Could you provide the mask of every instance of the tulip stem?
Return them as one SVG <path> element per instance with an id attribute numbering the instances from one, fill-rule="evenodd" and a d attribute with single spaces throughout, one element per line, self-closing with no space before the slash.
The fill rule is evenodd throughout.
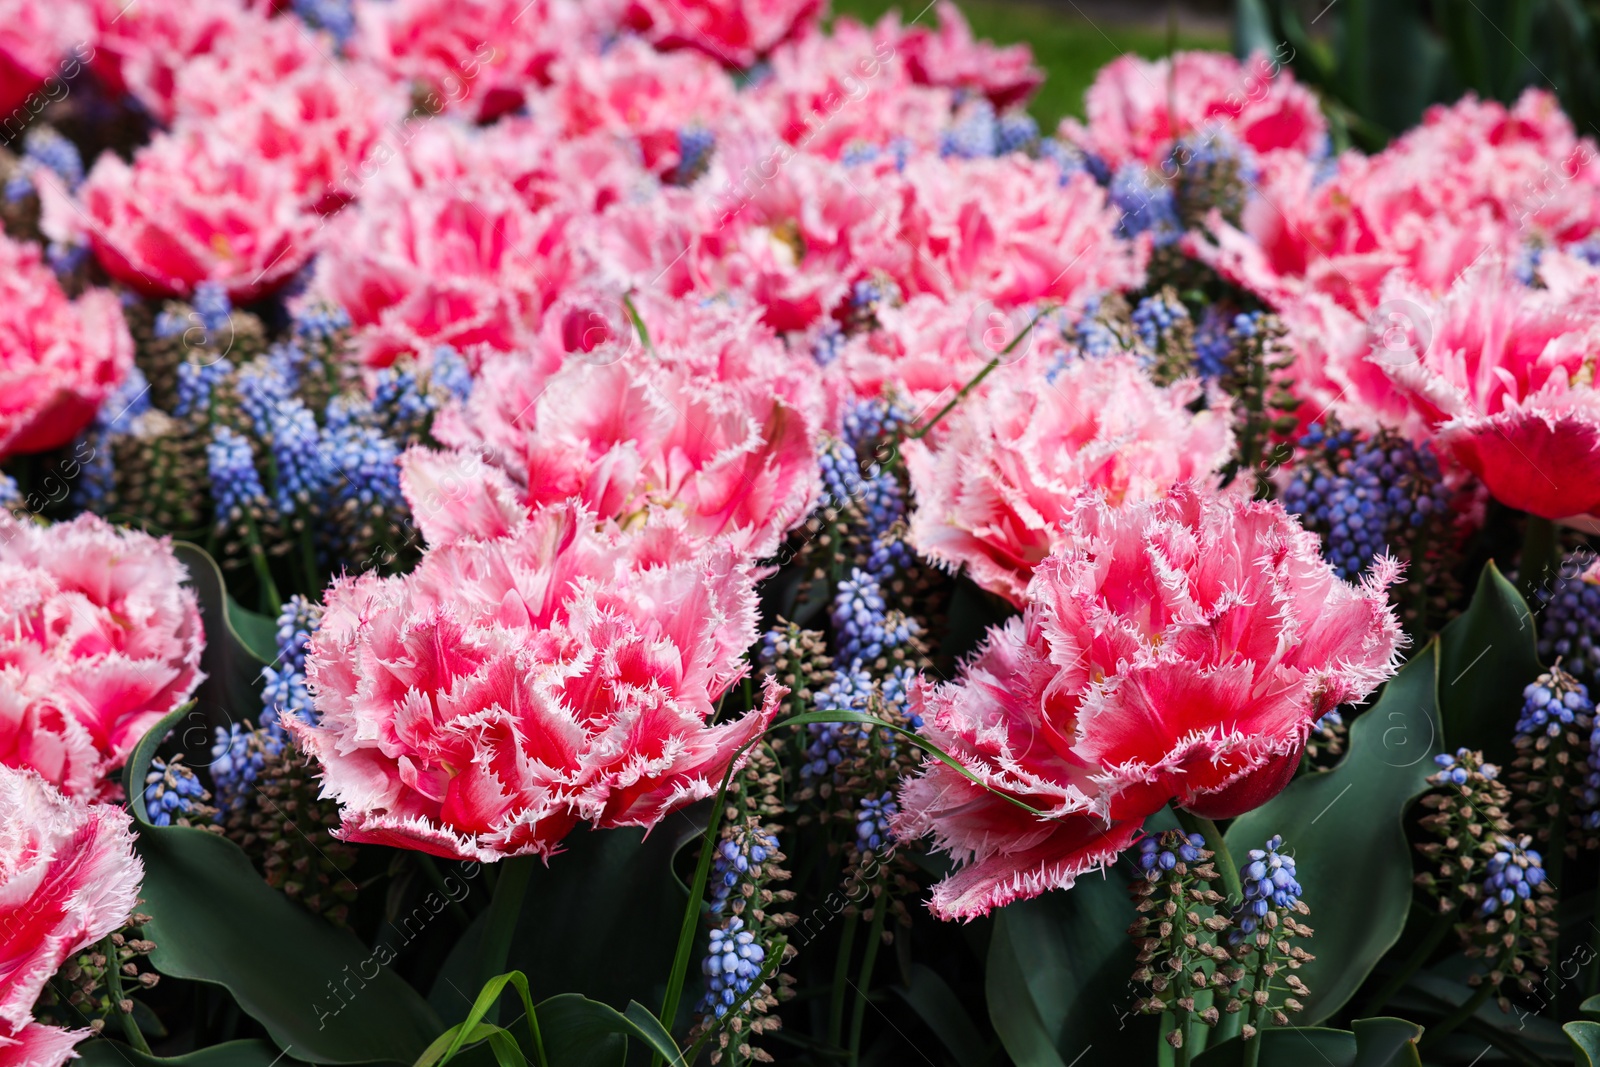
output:
<path id="1" fill-rule="evenodd" d="M 1560 556 L 1560 545 L 1558 532 L 1554 521 L 1528 513 L 1519 565 L 1521 592 L 1530 599 L 1536 591 L 1542 589 L 1557 569 Z"/>
<path id="2" fill-rule="evenodd" d="M 853 947 L 860 918 L 859 911 L 852 911 L 846 916 L 836 957 L 834 979 L 831 994 L 829 1017 L 829 1040 L 833 1046 L 842 1048 L 844 1041 L 843 1025 L 849 963 L 853 955 Z"/>
<path id="3" fill-rule="evenodd" d="M 534 866 L 539 860 L 533 856 L 518 856 L 504 860 L 494 890 L 484 928 L 480 961 L 480 989 L 505 971 L 508 953 Z M 487 1013 L 486 1022 L 498 1022 L 498 1001 Z"/>
<path id="4" fill-rule="evenodd" d="M 1047 307 L 1037 313 L 1021 331 L 971 379 L 964 385 L 958 393 L 925 424 L 907 435 L 911 440 L 919 440 L 925 436 L 992 372 L 998 367 L 1031 332 L 1035 325 L 1052 309 Z"/>
<path id="5" fill-rule="evenodd" d="M 1243 900 L 1242 883 L 1238 869 L 1226 845 L 1224 836 L 1213 820 L 1201 817 L 1181 808 L 1174 808 L 1177 818 L 1184 831 L 1202 834 L 1205 840 L 1205 847 L 1214 853 L 1213 861 L 1222 882 L 1225 896 L 1230 904 Z"/>
<path id="6" fill-rule="evenodd" d="M 849 1053 L 849 1067 L 858 1067 L 865 1019 L 865 1014 L 877 953 L 883 939 L 883 932 L 888 906 L 887 894 L 882 892 L 874 902 L 874 912 L 859 974 L 859 982 L 852 1014 Z"/>

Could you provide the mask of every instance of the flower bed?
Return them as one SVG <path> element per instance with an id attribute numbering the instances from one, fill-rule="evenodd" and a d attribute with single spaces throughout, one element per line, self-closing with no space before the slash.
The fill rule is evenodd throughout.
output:
<path id="1" fill-rule="evenodd" d="M 1083 118 L 1042 131 L 1024 108 L 1044 77 L 1026 48 L 977 41 L 953 4 L 864 26 L 807 0 L 0 1 L 0 439 L 0 1065 L 325 1063 L 880 1062 L 1071 1064 L 1087 1053 L 1169 1064 L 1302 1064 L 1308 1042 L 1332 1063 L 1553 1063 L 1600 1051 L 1596 897 L 1600 759 L 1593 704 L 1600 616 L 1600 161 L 1547 92 L 1440 107 L 1380 152 L 1338 151 L 1317 95 L 1266 54 L 1119 58 L 1095 77 Z"/>

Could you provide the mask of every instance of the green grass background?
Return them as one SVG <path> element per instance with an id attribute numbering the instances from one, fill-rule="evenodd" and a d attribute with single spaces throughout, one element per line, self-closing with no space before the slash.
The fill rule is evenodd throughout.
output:
<path id="1" fill-rule="evenodd" d="M 1168 54 L 1168 33 L 1162 28 L 1092 22 L 1080 15 L 1017 0 L 966 0 L 958 3 L 978 37 L 1003 43 L 1024 42 L 1031 46 L 1037 64 L 1049 75 L 1029 108 L 1047 133 L 1066 115 L 1083 116 L 1082 96 L 1100 67 L 1127 52 L 1153 58 Z M 907 20 L 921 11 L 928 0 L 832 0 L 832 12 L 871 22 L 897 6 Z M 1175 37 L 1179 49 L 1228 49 L 1228 38 L 1183 30 Z M 936 12 L 929 9 L 922 19 L 935 22 Z"/>

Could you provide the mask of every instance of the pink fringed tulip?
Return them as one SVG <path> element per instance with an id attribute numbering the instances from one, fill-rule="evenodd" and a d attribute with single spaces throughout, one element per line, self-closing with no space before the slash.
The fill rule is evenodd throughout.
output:
<path id="1" fill-rule="evenodd" d="M 109 151 L 99 157 L 81 190 L 89 242 L 107 273 L 149 296 L 186 296 L 203 280 L 220 284 L 234 300 L 244 301 L 277 289 L 312 257 L 317 216 L 304 205 L 299 179 L 288 165 L 266 164 L 239 146 L 192 127 L 181 133 L 159 134 L 137 153 L 131 166 Z"/>
<path id="2" fill-rule="evenodd" d="M 1422 309 L 1431 334 L 1413 338 L 1414 347 L 1383 361 L 1384 368 L 1434 430 L 1440 448 L 1481 478 L 1490 493 L 1505 504 L 1550 519 L 1600 513 L 1600 392 L 1594 387 L 1595 353 L 1600 347 L 1600 272 L 1573 269 L 1566 278 L 1551 270 L 1551 288 L 1529 289 L 1507 278 L 1497 264 L 1489 263 L 1468 273 L 1437 303 L 1414 291 L 1408 297 Z"/>
<path id="3" fill-rule="evenodd" d="M 205 638 L 194 592 L 179 585 L 186 575 L 166 542 L 133 530 L 120 530 L 91 515 L 48 527 L 0 514 L 0 763 L 33 769 L 69 795 L 91 797 L 115 791 L 102 777 L 120 767 L 141 737 L 158 720 L 187 700 L 203 677 L 198 668 Z"/>
<path id="4" fill-rule="evenodd" d="M 43 451 L 66 444 L 88 425 L 105 396 L 125 377 L 133 362 L 133 343 L 114 293 L 94 288 L 69 302 L 35 244 L 16 242 L 0 234 L 0 457 Z"/>
<path id="5" fill-rule="evenodd" d="M 134 850 L 129 816 L 119 807 L 65 796 L 30 770 L 0 765 L 0 888 L 0 1065 L 11 1067 L 55 1067 L 68 1059 L 72 1045 L 90 1034 L 89 1030 L 67 1031 L 33 1022 L 31 1008 L 57 970 L 73 955 L 123 926 L 136 904 L 143 870 Z"/>
<path id="6" fill-rule="evenodd" d="M 823 12 L 823 0 L 628 0 L 623 15 L 624 24 L 664 49 L 689 48 L 699 50 L 728 66 L 745 70 L 781 42 L 813 25 Z"/>
<path id="7" fill-rule="evenodd" d="M 1315 96 L 1266 55 L 1257 53 L 1243 63 L 1223 52 L 1181 52 L 1155 61 L 1126 55 L 1102 67 L 1085 96 L 1087 126 L 1070 119 L 1063 123 L 1062 133 L 1114 169 L 1129 161 L 1161 167 L 1178 138 L 1200 139 L 1223 135 L 1259 154 L 1282 150 L 1308 157 L 1324 149 L 1327 127 Z"/>
<path id="8" fill-rule="evenodd" d="M 955 683 L 919 686 L 912 701 L 927 723 L 923 733 L 987 785 L 1044 812 L 1033 816 L 933 760 L 903 788 L 899 830 L 910 837 L 930 833 L 960 868 L 935 887 L 931 907 L 942 918 L 969 918 L 1052 888 L 1069 888 L 1080 874 L 1109 862 L 1138 836 L 1143 820 L 1170 801 L 1213 817 L 1234 816 L 1281 790 L 1315 720 L 1342 703 L 1361 700 L 1392 672 L 1402 633 L 1383 592 L 1398 568 L 1384 561 L 1361 588 L 1342 582 L 1320 556 L 1316 537 L 1302 530 L 1278 505 L 1210 495 L 1191 485 L 1158 500 L 1122 504 L 1086 500 L 1070 516 L 1057 551 L 1038 568 L 1023 615 L 995 629 Z"/>
<path id="9" fill-rule="evenodd" d="M 441 856 L 486 860 L 524 854 L 550 855 L 579 820 L 602 826 L 651 826 L 670 810 L 713 793 L 735 751 L 771 722 L 779 692 L 769 688 L 763 703 L 742 717 L 711 726 L 717 701 L 747 670 L 741 655 L 755 637 L 757 612 L 752 571 L 727 542 L 704 543 L 662 514 L 628 535 L 564 504 L 537 512 L 497 539 L 462 538 L 432 548 L 409 576 L 341 578 L 327 594 L 324 622 L 311 640 L 307 671 L 319 716 L 319 724 L 285 723 L 321 766 L 324 793 L 341 804 L 343 839 L 411 847 Z"/>
<path id="10" fill-rule="evenodd" d="M 963 402 L 934 446 L 922 441 L 907 442 L 905 453 L 916 501 L 909 537 L 919 552 L 952 569 L 964 566 L 975 582 L 1021 606 L 1034 567 L 1052 551 L 1065 519 L 1082 496 L 1099 492 L 1115 503 L 1152 499 L 1193 478 L 1210 479 L 1231 454 L 1233 439 L 1224 397 L 1195 413 L 1189 408 L 1201 395 L 1200 383 L 1188 378 L 1165 388 L 1156 386 L 1131 356 L 1069 363 L 1052 382 L 1023 371 L 1002 371 L 989 391 Z"/>

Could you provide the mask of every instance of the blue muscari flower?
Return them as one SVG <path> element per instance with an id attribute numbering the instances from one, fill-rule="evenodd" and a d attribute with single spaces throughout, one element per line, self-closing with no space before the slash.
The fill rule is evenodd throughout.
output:
<path id="1" fill-rule="evenodd" d="M 1471 750 L 1463 747 L 1458 749 L 1455 754 L 1445 753 L 1436 754 L 1433 758 L 1434 763 L 1441 769 L 1428 779 L 1438 786 L 1448 782 L 1458 786 L 1466 784 L 1471 776 L 1472 770 L 1467 763 Z M 1496 765 L 1488 763 L 1479 763 L 1476 769 L 1484 778 L 1492 781 L 1498 777 L 1499 769 Z"/>
<path id="2" fill-rule="evenodd" d="M 208 469 L 217 523 L 225 525 L 237 518 L 235 512 L 242 514 L 255 510 L 266 511 L 268 501 L 256 467 L 249 441 L 228 426 L 218 426 L 207 448 Z"/>
<path id="3" fill-rule="evenodd" d="M 839 583 L 830 611 L 830 615 L 838 648 L 838 661 L 852 666 L 859 662 L 870 662 L 908 643 L 917 630 L 915 622 L 898 613 L 889 613 L 878 580 L 856 566 L 847 577 Z"/>
<path id="4" fill-rule="evenodd" d="M 1296 865 L 1293 857 L 1279 852 L 1283 844 L 1281 836 L 1273 835 L 1262 849 L 1249 850 L 1249 862 L 1240 873 L 1243 879 L 1243 900 L 1234 914 L 1236 929 L 1230 933 L 1230 942 L 1236 944 L 1255 932 L 1262 919 L 1273 909 L 1292 909 L 1298 904 L 1302 888 L 1296 879 Z"/>
<path id="5" fill-rule="evenodd" d="M 334 305 L 318 304 L 304 308 L 294 319 L 294 336 L 299 342 L 323 345 L 332 343 L 342 332 L 352 327 L 352 321 L 344 308 Z"/>
<path id="6" fill-rule="evenodd" d="M 228 727 L 216 726 L 212 751 L 211 776 L 216 789 L 219 820 L 226 812 L 238 810 L 247 800 L 267 756 L 280 753 L 287 741 L 280 725 L 272 721 L 258 730 L 248 724 L 230 723 Z"/>
<path id="7" fill-rule="evenodd" d="M 387 423 L 410 425 L 426 418 L 436 407 L 415 367 L 392 366 L 377 373 L 373 392 L 372 409 Z"/>
<path id="8" fill-rule="evenodd" d="M 1181 302 L 1170 300 L 1160 293 L 1141 299 L 1132 313 L 1131 319 L 1136 335 L 1144 347 L 1152 353 L 1158 350 L 1162 337 L 1181 321 L 1187 321 L 1190 317 L 1188 311 Z"/>
<path id="9" fill-rule="evenodd" d="M 918 672 L 909 664 L 900 664 L 891 670 L 879 683 L 879 696 L 883 704 L 904 716 L 912 729 L 920 729 L 924 723 L 922 717 L 910 711 L 910 693 L 912 681 L 918 676 Z M 889 741 L 892 748 L 893 737 Z"/>
<path id="10" fill-rule="evenodd" d="M 1532 286 L 1535 282 L 1544 250 L 1542 246 L 1529 243 L 1525 243 L 1518 251 L 1513 264 L 1513 274 L 1517 281 L 1524 286 Z"/>
<path id="11" fill-rule="evenodd" d="M 1529 736 L 1539 733 L 1552 737 L 1559 736 L 1563 726 L 1571 725 L 1579 715 L 1592 715 L 1594 708 L 1586 687 L 1576 682 L 1576 688 L 1567 688 L 1556 685 L 1551 675 L 1544 675 L 1524 688 L 1524 703 L 1515 728 L 1516 733 Z"/>
<path id="12" fill-rule="evenodd" d="M 1140 839 L 1137 861 L 1141 869 L 1147 872 L 1159 869 L 1165 871 L 1174 869 L 1179 861 L 1192 865 L 1200 860 L 1200 852 L 1207 846 L 1204 837 L 1198 833 L 1192 833 L 1182 837 L 1174 836 L 1170 838 L 1164 834 L 1152 834 Z"/>
<path id="13" fill-rule="evenodd" d="M 22 168 L 18 168 L 11 173 L 6 182 L 3 191 L 4 199 L 9 203 L 15 203 L 25 199 L 34 193 L 34 183 L 28 171 Z"/>
<path id="14" fill-rule="evenodd" d="M 449 345 L 439 345 L 434 349 L 429 372 L 430 385 L 440 387 L 448 394 L 460 400 L 466 400 L 471 393 L 473 381 L 470 369 L 466 361 L 455 348 Z"/>
<path id="15" fill-rule="evenodd" d="M 341 505 L 350 500 L 356 500 L 362 509 L 380 506 L 386 509 L 397 509 L 405 504 L 399 481 L 398 448 L 394 441 L 370 427 L 348 420 L 336 427 L 331 412 L 340 405 L 330 404 L 330 415 L 324 440 L 335 501 Z"/>
<path id="16" fill-rule="evenodd" d="M 0 507 L 13 510 L 24 507 L 23 497 L 14 478 L 0 470 Z"/>
<path id="17" fill-rule="evenodd" d="M 830 683 L 815 694 L 814 701 L 816 711 L 845 711 L 867 713 L 874 688 L 871 676 L 858 665 L 836 670 Z M 801 771 L 803 780 L 812 781 L 832 774 L 844 757 L 842 742 L 850 723 L 810 723 L 807 728 L 810 740 L 803 754 L 805 758 Z"/>
<path id="18" fill-rule="evenodd" d="M 1485 867 L 1486 876 L 1481 888 L 1482 903 L 1479 910 L 1480 915 L 1487 916 L 1500 908 L 1530 897 L 1534 889 L 1547 878 L 1540 853 L 1529 848 L 1531 838 L 1526 836 L 1516 839 L 1501 835 L 1497 840 L 1497 849 Z"/>
<path id="19" fill-rule="evenodd" d="M 679 184 L 688 184 L 701 174 L 716 146 L 716 134 L 712 131 L 697 124 L 680 128 L 676 132 L 680 160 L 668 177 L 669 181 Z"/>
<path id="20" fill-rule="evenodd" d="M 213 334 L 221 332 L 229 325 L 233 306 L 224 287 L 215 282 L 205 281 L 197 285 L 190 301 L 191 306 L 208 333 Z"/>
<path id="21" fill-rule="evenodd" d="M 1038 151 L 1040 158 L 1050 160 L 1056 164 L 1060 172 L 1060 184 L 1066 184 L 1075 174 L 1091 172 L 1088 159 L 1082 151 L 1075 146 L 1052 137 L 1047 137 L 1039 141 Z"/>
<path id="22" fill-rule="evenodd" d="M 1119 229 L 1123 237 L 1132 238 L 1148 232 L 1158 247 L 1171 244 L 1179 238 L 1182 230 L 1171 188 L 1159 180 L 1140 164 L 1128 163 L 1122 166 L 1111 179 L 1108 190 L 1110 200 L 1120 213 Z"/>
<path id="23" fill-rule="evenodd" d="M 741 917 L 729 917 L 724 926 L 712 930 L 706 956 L 701 967 L 708 987 L 700 1010 L 713 1013 L 720 1018 L 753 988 L 759 980 L 766 957 L 766 950 L 746 927 Z"/>
<path id="24" fill-rule="evenodd" d="M 847 340 L 842 329 L 836 321 L 829 319 L 822 324 L 813 342 L 812 349 L 812 357 L 819 366 L 828 366 L 837 359 Z"/>
<path id="25" fill-rule="evenodd" d="M 151 408 L 149 383 L 142 371 L 136 366 L 129 370 L 127 377 L 103 400 L 96 414 L 93 426 L 114 433 L 127 433 L 131 428 L 132 422 Z"/>
<path id="26" fill-rule="evenodd" d="M 305 671 L 306 647 L 311 635 L 321 622 L 322 607 L 297 594 L 285 602 L 278 618 L 277 637 L 277 658 L 273 664 L 263 669 L 263 722 L 270 726 L 277 724 L 279 712 L 287 712 L 308 723 L 315 723 L 316 717 L 308 692 Z"/>
<path id="27" fill-rule="evenodd" d="M 209 800 L 209 795 L 193 772 L 178 759 L 168 762 L 156 756 L 151 762 L 145 781 L 144 796 L 147 812 L 152 823 L 159 826 L 170 826 L 178 819 L 194 817 L 195 805 Z"/>
<path id="28" fill-rule="evenodd" d="M 858 455 L 880 438 L 893 436 L 910 426 L 911 415 L 898 404 L 882 399 L 858 402 L 846 410 L 842 418 L 843 439 Z"/>
<path id="29" fill-rule="evenodd" d="M 709 877 L 710 895 L 709 912 L 720 915 L 725 911 L 730 900 L 739 895 L 735 893 L 741 882 L 750 880 L 751 870 L 775 855 L 779 849 L 778 838 L 773 834 L 757 827 L 743 826 L 735 829 L 731 835 L 720 840 L 713 855 L 712 868 Z"/>
<path id="30" fill-rule="evenodd" d="M 174 414 L 181 418 L 194 414 L 202 414 L 209 405 L 213 385 L 233 371 L 233 364 L 225 358 L 208 364 L 200 364 L 184 361 L 177 364 L 177 395 Z"/>
<path id="31" fill-rule="evenodd" d="M 1341 712 L 1336 708 L 1327 712 L 1316 721 L 1313 728 L 1316 732 L 1330 728 L 1345 725 Z"/>
<path id="32" fill-rule="evenodd" d="M 882 154 L 882 150 L 877 146 L 865 141 L 856 140 L 849 143 L 842 149 L 839 162 L 848 167 L 858 166 L 873 162 Z"/>
<path id="33" fill-rule="evenodd" d="M 321 432 L 310 410 L 296 397 L 277 405 L 269 431 L 270 449 L 275 469 L 274 504 L 285 515 L 308 509 L 319 500 L 326 488 L 332 474 L 322 447 Z"/>
<path id="34" fill-rule="evenodd" d="M 281 367 L 268 360 L 254 360 L 242 366 L 235 380 L 241 410 L 248 419 L 258 435 L 264 437 L 271 433 L 279 417 L 279 411 L 293 400 L 291 382 L 286 379 Z"/>
<path id="35" fill-rule="evenodd" d="M 980 98 L 967 107 L 953 125 L 940 134 L 939 153 L 944 158 L 973 159 L 994 157 L 998 149 L 998 130 L 993 106 L 985 99 Z"/>
<path id="36" fill-rule="evenodd" d="M 293 11 L 309 26 L 327 31 L 342 49 L 355 31 L 355 17 L 351 0 L 293 0 Z"/>
<path id="37" fill-rule="evenodd" d="M 1324 556 L 1345 579 L 1358 579 L 1373 557 L 1385 551 L 1391 539 L 1422 525 L 1429 517 L 1448 508 L 1448 494 L 1435 455 L 1426 444 L 1416 445 L 1394 438 L 1373 438 L 1348 429 L 1331 432 L 1318 422 L 1298 442 L 1302 452 L 1313 454 L 1297 470 L 1283 493 L 1284 507 L 1323 537 Z"/>
<path id="38" fill-rule="evenodd" d="M 824 491 L 822 507 L 842 508 L 861 494 L 864 483 L 855 451 L 846 443 L 839 440 L 832 440 L 825 445 L 818 458 Z"/>
<path id="39" fill-rule="evenodd" d="M 1009 154 L 1013 152 L 1025 151 L 1039 140 L 1040 131 L 1037 121 L 1025 111 L 1011 111 L 1000 117 L 996 129 L 996 144 L 997 154 Z"/>
<path id="40" fill-rule="evenodd" d="M 1591 236 L 1570 244 L 1566 248 L 1567 253 L 1582 260 L 1592 266 L 1600 266 L 1600 237 Z"/>
<path id="41" fill-rule="evenodd" d="M 1233 341 L 1225 314 L 1214 305 L 1209 305 L 1195 329 L 1194 344 L 1196 356 L 1195 371 L 1200 377 L 1213 380 L 1219 377 L 1226 368 L 1233 351 Z"/>
<path id="42" fill-rule="evenodd" d="M 1600 571 L 1592 579 L 1583 574 L 1591 557 L 1574 554 L 1566 558 L 1559 572 L 1562 576 L 1548 588 L 1536 592 L 1543 608 L 1538 617 L 1538 650 L 1542 659 L 1549 661 L 1560 660 L 1563 668 L 1578 679 L 1590 685 L 1600 684 Z"/>
<path id="43" fill-rule="evenodd" d="M 51 172 L 59 178 L 69 191 L 75 191 L 84 178 L 84 167 L 82 157 L 76 145 L 50 126 L 40 125 L 30 129 L 24 138 L 24 158 Z"/>
<path id="44" fill-rule="evenodd" d="M 885 842 L 891 842 L 895 839 L 891 824 L 893 817 L 900 811 L 891 791 L 886 791 L 877 797 L 867 797 L 862 799 L 856 813 L 856 837 L 861 848 L 877 852 Z"/>
<path id="45" fill-rule="evenodd" d="M 57 241 L 52 240 L 45 245 L 45 261 L 58 276 L 65 277 L 76 273 L 89 260 L 90 250 L 88 244 Z"/>

